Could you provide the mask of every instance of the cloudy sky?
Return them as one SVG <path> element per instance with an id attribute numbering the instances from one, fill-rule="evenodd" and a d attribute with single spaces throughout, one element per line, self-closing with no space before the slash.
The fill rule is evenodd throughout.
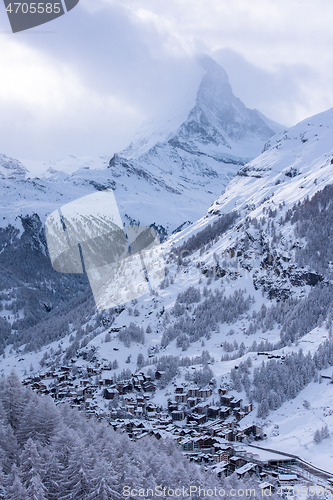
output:
<path id="1" fill-rule="evenodd" d="M 257 108 L 270 118 L 289 126 L 311 115 L 333 107 L 333 3 L 328 0 L 194 0 L 80 0 L 79 5 L 66 15 L 38 28 L 15 34 L 11 33 L 4 6 L 0 6 L 0 152 L 20 159 L 57 159 L 69 154 L 82 156 L 112 154 L 127 146 L 142 120 L 150 117 L 162 107 L 169 106 L 179 93 L 199 77 L 196 55 L 207 53 L 225 68 L 236 96 L 241 98 L 248 107 Z"/>

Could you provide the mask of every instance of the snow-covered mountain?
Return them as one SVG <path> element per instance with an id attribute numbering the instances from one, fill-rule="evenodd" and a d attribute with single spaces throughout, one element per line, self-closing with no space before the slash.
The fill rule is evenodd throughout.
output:
<path id="1" fill-rule="evenodd" d="M 261 151 L 266 141 L 281 127 L 271 122 L 256 111 L 249 110 L 233 94 L 225 71 L 211 59 L 205 57 L 200 63 L 203 76 L 200 84 L 192 81 L 191 90 L 184 101 L 175 103 L 175 109 L 169 109 L 167 116 L 159 115 L 157 124 L 145 125 L 129 148 L 121 154 L 113 157 L 79 158 L 73 156 L 57 161 L 36 162 L 15 160 L 4 155 L 0 155 L 0 186 L 1 226 L 0 271 L 4 293 L 8 300 L 4 304 L 16 313 L 4 315 L 9 323 L 2 327 L 7 331 L 11 330 L 9 325 L 19 329 L 33 327 L 57 307 L 73 307 L 74 290 L 90 290 L 85 276 L 56 273 L 50 265 L 43 226 L 48 215 L 70 202 L 89 194 L 109 188 L 113 189 L 122 220 L 126 224 L 154 225 L 161 238 L 188 225 L 204 215 L 208 207 L 221 193 L 223 189 L 249 157 L 253 157 Z M 61 336 L 62 326 L 56 335 Z"/>
<path id="2" fill-rule="evenodd" d="M 282 128 L 256 111 L 247 109 L 243 103 L 233 95 L 226 72 L 210 58 L 203 58 L 201 62 L 203 77 L 198 89 L 193 88 L 183 103 L 176 102 L 175 106 L 148 124 L 144 124 L 132 143 L 126 150 L 112 157 L 78 158 L 71 156 L 64 160 L 42 163 L 27 161 L 20 162 L 2 155 L 0 159 L 0 200 L 4 215 L 0 225 L 5 226 L 9 223 L 17 225 L 17 216 L 37 213 L 44 223 L 46 215 L 70 201 L 98 190 L 110 188 L 114 190 L 123 221 L 128 224 L 134 222 L 148 225 L 155 224 L 162 237 L 199 218 L 205 213 L 206 209 L 221 193 L 240 167 L 260 153 L 266 141 Z M 38 172 L 37 177 L 32 172 Z"/>
<path id="3" fill-rule="evenodd" d="M 227 248 L 239 245 L 239 238 L 241 233 L 246 246 L 253 247 L 242 252 L 242 265 L 249 269 L 256 268 L 256 279 L 266 284 L 273 295 L 278 282 L 281 290 L 282 282 L 288 296 L 294 287 L 282 265 L 284 259 L 294 260 L 294 253 L 307 243 L 294 234 L 294 226 L 283 222 L 285 217 L 294 206 L 310 198 L 333 182 L 332 168 L 333 160 L 332 132 L 333 126 L 333 110 L 331 109 L 301 122 L 287 131 L 278 134 L 265 145 L 265 151 L 258 157 L 240 169 L 236 177 L 227 187 L 225 191 L 208 210 L 207 216 L 192 227 L 191 231 L 201 229 L 211 218 L 234 211 L 240 213 L 240 222 L 231 237 L 229 233 L 224 242 Z M 249 228 L 249 221 L 266 221 L 272 219 L 270 231 L 277 235 L 267 240 L 265 249 L 262 238 L 263 227 Z M 263 254 L 267 256 L 279 252 L 279 259 L 272 260 L 267 268 L 260 269 L 258 255 Z M 324 280 L 323 276 L 315 276 L 311 273 L 301 283 L 313 284 L 311 280 Z M 292 266 L 284 266 L 289 268 L 289 273 L 304 274 Z M 279 233 L 280 245 L 276 246 Z M 275 268 L 274 264 L 278 265 L 279 269 Z M 260 246 L 256 243 L 261 240 Z"/>
<path id="4" fill-rule="evenodd" d="M 257 156 L 262 150 L 262 142 L 276 133 L 284 129 L 284 127 L 267 118 L 260 111 L 247 109 L 243 102 L 234 96 L 226 71 L 207 55 L 199 60 L 200 65 L 204 71 L 204 75 L 197 91 L 191 97 L 189 96 L 186 104 L 173 111 L 171 116 L 170 109 L 166 116 L 159 116 L 149 122 L 145 122 L 134 138 L 132 143 L 119 155 L 129 159 L 145 158 L 145 154 L 151 155 L 153 160 L 154 146 L 164 147 L 167 143 L 179 150 L 213 157 L 218 161 L 232 162 L 237 159 L 242 162 L 247 158 Z"/>
<path id="5" fill-rule="evenodd" d="M 238 210 L 244 209 L 247 204 L 247 213 L 254 209 L 253 216 L 257 216 L 262 212 L 263 208 L 284 202 L 288 207 L 308 196 L 310 197 L 332 181 L 332 168 L 333 148 L 332 144 L 333 110 L 329 110 L 304 120 L 288 130 L 275 135 L 273 139 L 267 142 L 263 153 L 243 167 L 239 169 L 237 176 L 228 186 L 224 193 L 213 205 L 208 212 L 209 213 L 217 209 L 224 213 L 234 209 Z"/>
<path id="6" fill-rule="evenodd" d="M 239 99 L 234 96 L 226 73 L 223 68 L 210 58 L 201 58 L 200 63 L 205 73 L 197 92 L 190 97 L 185 105 L 172 114 L 160 115 L 154 120 L 143 124 L 128 148 L 113 157 L 110 161 L 111 172 L 118 183 L 127 181 L 128 176 L 140 178 L 144 177 L 161 191 L 167 190 L 167 202 L 162 205 L 177 228 L 187 220 L 193 221 L 200 216 L 207 199 L 216 197 L 234 176 L 239 168 L 262 151 L 263 144 L 277 132 L 283 130 L 282 126 L 268 119 L 258 111 L 248 109 Z M 153 208 L 149 199 L 142 204 L 142 210 Z M 135 203 L 138 195 L 131 193 L 131 200 Z M 169 234 L 170 221 L 167 225 Z"/>

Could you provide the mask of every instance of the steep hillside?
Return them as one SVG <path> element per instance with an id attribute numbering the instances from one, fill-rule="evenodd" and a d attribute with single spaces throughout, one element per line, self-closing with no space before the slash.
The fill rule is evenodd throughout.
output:
<path id="1" fill-rule="evenodd" d="M 109 363 L 113 382 L 126 381 L 135 373 L 142 373 L 155 383 L 155 389 L 150 400 L 159 407 L 167 408 L 169 398 L 174 398 L 174 384 L 185 389 L 210 386 L 212 393 L 206 400 L 214 409 L 220 398 L 218 389 L 243 398 L 246 405 L 253 401 L 254 411 L 242 416 L 242 424 L 263 426 L 268 440 L 266 445 L 287 451 L 297 441 L 297 453 L 320 467 L 333 470 L 331 439 L 325 429 L 333 427 L 333 402 L 330 379 L 333 361 L 332 326 L 333 311 L 332 278 L 333 203 L 332 146 L 333 109 L 302 122 L 269 142 L 260 156 L 238 170 L 238 174 L 202 219 L 163 243 L 166 265 L 166 278 L 158 290 L 120 307 L 97 313 L 90 299 L 82 305 L 86 314 L 68 313 L 69 331 L 60 343 L 54 342 L 43 348 L 44 337 L 58 318 L 55 310 L 53 318 L 30 329 L 28 341 L 32 338 L 42 349 L 39 354 L 27 352 L 24 345 L 11 355 L 7 346 L 3 369 L 28 370 L 31 363 L 32 371 L 40 369 L 38 362 L 51 369 L 74 358 L 78 370 L 74 379 L 78 382 L 92 362 L 99 367 Z M 121 415 L 127 415 L 125 400 L 121 398 L 109 407 L 97 388 L 93 403 L 100 409 L 109 408 Z M 180 415 L 192 415 L 189 403 L 176 403 Z M 290 430 L 289 419 L 299 422 L 299 430 Z M 317 443 L 312 439 L 319 428 Z M 237 432 L 238 424 L 230 420 Z"/>

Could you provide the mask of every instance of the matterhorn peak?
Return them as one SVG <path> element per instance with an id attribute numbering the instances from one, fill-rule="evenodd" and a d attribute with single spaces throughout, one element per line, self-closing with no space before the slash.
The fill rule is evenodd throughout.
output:
<path id="1" fill-rule="evenodd" d="M 283 128 L 255 110 L 248 109 L 239 98 L 234 96 L 226 71 L 213 59 L 207 55 L 202 55 L 197 58 L 197 63 L 204 71 L 201 81 L 193 94 L 193 98 L 183 103 L 183 107 L 178 105 L 175 107 L 174 116 L 170 116 L 170 110 L 164 113 L 159 113 L 155 119 L 145 122 L 137 133 L 129 147 L 119 155 L 129 159 L 138 159 L 143 155 L 147 155 L 154 148 L 164 143 L 175 148 L 216 157 L 219 161 L 225 157 L 228 162 L 237 158 L 237 162 L 245 163 L 260 154 L 266 141 Z"/>
<path id="2" fill-rule="evenodd" d="M 232 93 L 232 89 L 230 85 L 228 76 L 226 72 L 223 67 L 218 64 L 214 59 L 207 55 L 202 55 L 197 58 L 198 64 L 204 69 L 206 73 L 204 76 L 200 87 L 205 86 L 205 84 L 215 85 L 220 88 L 223 88 L 224 92 L 227 91 Z"/>

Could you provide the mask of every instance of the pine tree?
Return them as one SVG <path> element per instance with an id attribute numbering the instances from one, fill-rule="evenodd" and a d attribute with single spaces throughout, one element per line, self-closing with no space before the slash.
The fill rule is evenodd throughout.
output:
<path id="1" fill-rule="evenodd" d="M 7 422 L 7 418 L 0 400 L 0 448 L 4 453 L 4 457 L 2 463 L 3 470 L 7 475 L 11 470 L 13 463 L 17 462 L 19 450 L 17 440 L 14 434 L 11 426 Z"/>
<path id="2" fill-rule="evenodd" d="M 48 397 L 39 398 L 34 394 L 31 401 L 29 403 L 26 408 L 23 416 L 21 420 L 17 434 L 20 442 L 23 443 L 29 439 L 29 436 L 43 444 L 49 444 L 55 432 L 55 430 L 59 423 L 60 419 L 59 412 L 52 399 Z"/>
<path id="3" fill-rule="evenodd" d="M 34 475 L 31 479 L 30 483 L 27 489 L 28 497 L 29 499 L 34 500 L 47 500 L 46 493 L 47 493 L 46 489 L 41 480 L 40 476 L 36 475 Z"/>
<path id="4" fill-rule="evenodd" d="M 317 429 L 314 434 L 313 440 L 315 444 L 319 444 L 322 440 L 322 438 L 320 430 Z"/>
<path id="5" fill-rule="evenodd" d="M 137 367 L 140 368 L 144 366 L 144 357 L 142 353 L 139 353 L 137 357 Z"/>
<path id="6" fill-rule="evenodd" d="M 265 418 L 268 416 L 269 412 L 269 406 L 267 400 L 268 399 L 263 399 L 259 405 L 258 407 L 257 416 L 259 418 Z"/>
<path id="7" fill-rule="evenodd" d="M 0 466 L 0 500 L 5 500 L 7 499 L 5 485 L 5 476 Z"/>
<path id="8" fill-rule="evenodd" d="M 62 492 L 58 500 L 86 500 L 87 495 L 91 493 L 91 481 L 92 477 L 91 473 L 93 466 L 93 460 L 89 449 L 87 450 L 83 441 L 78 439 L 72 451 L 68 461 L 68 465 L 64 472 L 64 476 L 61 481 L 60 487 Z"/>
<path id="9" fill-rule="evenodd" d="M 13 372 L 7 377 L 3 377 L 0 381 L 0 398 L 7 416 L 7 420 L 15 432 L 18 428 L 20 419 L 23 414 L 24 408 L 26 404 L 32 395 L 32 391 L 23 391 L 21 383 L 17 375 Z"/>
<path id="10" fill-rule="evenodd" d="M 60 484 L 64 472 L 64 468 L 53 450 L 48 447 L 43 449 L 43 457 L 45 464 L 45 470 L 43 482 L 47 490 L 47 496 L 48 500 L 58 500 L 61 492 Z"/>
<path id="11" fill-rule="evenodd" d="M 18 475 L 15 475 L 14 478 L 13 484 L 7 488 L 7 493 L 6 500 L 27 500 L 28 498 L 28 494 L 26 489 L 22 484 L 20 479 Z"/>
<path id="12" fill-rule="evenodd" d="M 92 487 L 91 491 L 87 497 L 87 500 L 108 500 L 114 496 L 115 489 L 115 485 L 110 482 L 111 478 L 114 476 L 108 468 L 106 462 L 102 461 L 98 461 L 92 472 Z"/>
<path id="13" fill-rule="evenodd" d="M 320 432 L 321 438 L 321 439 L 325 439 L 329 437 L 330 435 L 330 433 L 327 425 L 323 426 Z"/>
<path id="14" fill-rule="evenodd" d="M 20 458 L 21 466 L 21 472 L 20 474 L 22 482 L 26 489 L 28 494 L 28 498 L 32 500 L 46 500 L 46 489 L 42 481 L 41 477 L 44 473 L 42 461 L 37 449 L 35 442 L 30 438 L 29 438 L 24 448 Z"/>

